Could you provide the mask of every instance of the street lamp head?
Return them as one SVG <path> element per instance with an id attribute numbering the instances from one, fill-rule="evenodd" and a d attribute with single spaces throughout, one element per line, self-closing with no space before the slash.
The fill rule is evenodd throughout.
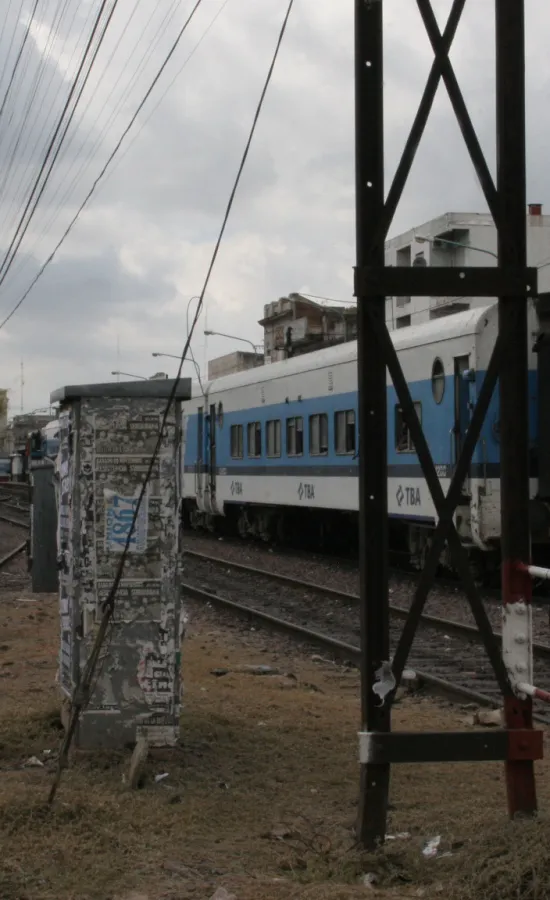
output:
<path id="1" fill-rule="evenodd" d="M 204 330 L 204 332 L 203 332 L 205 336 L 213 336 L 215 333 L 211 330 Z"/>
<path id="2" fill-rule="evenodd" d="M 163 354 L 161 354 L 157 352 L 152 352 L 152 356 L 154 357 L 158 357 L 162 355 Z"/>
<path id="3" fill-rule="evenodd" d="M 430 242 L 430 238 L 423 236 L 417 235 L 416 234 L 415 239 L 417 243 L 428 243 Z"/>

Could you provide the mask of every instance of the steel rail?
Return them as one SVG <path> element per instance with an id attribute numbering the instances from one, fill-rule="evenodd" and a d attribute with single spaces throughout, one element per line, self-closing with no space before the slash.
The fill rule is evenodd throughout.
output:
<path id="1" fill-rule="evenodd" d="M 27 548 L 27 541 L 25 541 L 12 550 L 0 559 L 0 569 L 7 564 Z"/>
<path id="2" fill-rule="evenodd" d="M 284 619 L 272 615 L 249 605 L 237 602 L 216 594 L 211 593 L 185 582 L 181 585 L 183 593 L 195 599 L 230 611 L 242 617 L 268 626 L 275 631 L 300 639 L 319 648 L 329 652 L 338 659 L 352 664 L 357 667 L 360 661 L 360 648 Z M 420 684 L 424 685 L 436 692 L 440 692 L 446 696 L 477 703 L 478 705 L 495 708 L 497 704 L 492 696 L 458 685 L 415 667 L 414 672 Z"/>
<path id="3" fill-rule="evenodd" d="M 4 521 L 8 523 L 17 527 L 25 528 L 26 529 L 30 529 L 30 521 L 26 521 L 26 522 L 21 519 L 15 519 L 6 515 L 0 514 L 0 521 Z"/>
<path id="4" fill-rule="evenodd" d="M 216 556 L 210 556 L 201 552 L 187 549 L 183 553 L 187 556 L 197 558 L 203 561 L 223 565 L 251 575 L 265 577 L 286 584 L 290 587 L 316 592 L 349 603 L 359 604 L 359 596 L 321 585 L 310 581 L 295 579 L 290 576 L 268 570 L 257 568 L 240 563 L 226 560 Z M 452 620 L 423 613 L 421 617 L 422 624 L 446 633 L 452 633 L 464 639 L 480 640 L 478 629 L 474 626 Z M 533 643 L 533 651 L 535 656 L 550 658 L 550 645 L 538 643 Z M 408 609 L 390 603 L 390 612 L 395 618 L 406 619 L 408 613 Z M 496 637 L 501 637 L 500 632 L 495 632 Z"/>

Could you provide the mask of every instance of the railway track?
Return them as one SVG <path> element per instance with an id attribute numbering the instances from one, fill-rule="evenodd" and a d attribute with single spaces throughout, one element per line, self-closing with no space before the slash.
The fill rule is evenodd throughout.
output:
<path id="1" fill-rule="evenodd" d="M 184 592 L 200 601 L 208 603 L 324 650 L 340 660 L 344 659 L 356 665 L 359 660 L 358 596 L 330 588 L 190 550 L 186 550 L 185 555 L 192 564 L 186 574 Z M 424 615 L 419 628 L 411 656 L 410 665 L 421 682 L 430 688 L 454 698 L 494 707 L 501 705 L 501 696 L 476 628 L 461 622 Z M 536 682 L 545 687 L 550 685 L 550 646 L 537 642 L 534 646 Z M 391 646 L 396 644 L 407 609 L 391 605 Z M 550 712 L 540 704 L 536 709 L 538 719 L 550 724 Z"/>
<path id="2" fill-rule="evenodd" d="M 25 551 L 27 546 L 27 542 L 25 541 L 18 545 L 2 557 L 0 559 L 0 570 L 20 554 Z"/>
<path id="3" fill-rule="evenodd" d="M 28 493 L 30 488 L 27 483 L 13 482 L 4 482 L 0 484 L 0 521 L 6 522 L 14 526 L 27 529 L 30 528 L 30 506 Z"/>
<path id="4" fill-rule="evenodd" d="M 8 523 L 14 526 L 25 529 L 30 529 L 30 519 L 29 514 L 25 515 L 18 515 L 14 517 L 13 514 L 8 515 L 3 512 L 2 506 L 0 506 L 0 520 Z"/>

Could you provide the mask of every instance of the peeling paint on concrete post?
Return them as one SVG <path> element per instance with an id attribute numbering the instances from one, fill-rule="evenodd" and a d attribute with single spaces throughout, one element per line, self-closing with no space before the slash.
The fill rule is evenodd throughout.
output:
<path id="1" fill-rule="evenodd" d="M 60 450 L 58 458 L 59 519 L 58 546 L 61 635 L 59 682 L 65 697 L 72 697 L 88 658 L 102 614 L 102 606 L 115 577 L 137 499 L 157 441 L 162 418 L 174 381 L 164 380 L 65 387 L 51 394 L 51 402 L 60 402 Z M 89 703 L 80 720 L 75 742 L 82 750 L 103 747 L 120 748 L 144 735 L 151 746 L 171 746 L 178 740 L 180 707 L 180 658 L 185 619 L 181 605 L 178 478 L 181 440 L 181 401 L 190 397 L 191 379 L 181 379 L 148 489 L 141 507 L 116 601 L 112 630 L 102 650 L 98 672 Z"/>

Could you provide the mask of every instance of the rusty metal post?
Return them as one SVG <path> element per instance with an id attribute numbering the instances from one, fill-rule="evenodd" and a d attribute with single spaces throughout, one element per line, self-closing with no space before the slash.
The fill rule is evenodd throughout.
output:
<path id="1" fill-rule="evenodd" d="M 358 293 L 358 367 L 360 456 L 359 463 L 361 638 L 361 711 L 363 732 L 390 732 L 390 704 L 379 705 L 380 699 L 373 691 L 380 665 L 389 659 L 387 452 L 386 366 L 384 350 L 370 322 L 367 304 L 371 307 L 371 314 L 385 323 L 385 297 Z M 356 157 L 356 246 L 358 270 L 368 264 L 384 267 L 384 241 L 375 238 L 384 205 L 383 114 L 383 37 L 382 4 L 355 0 Z M 362 760 L 358 828 L 358 839 L 371 849 L 385 838 L 390 769 L 389 762 L 373 763 Z"/>
<path id="2" fill-rule="evenodd" d="M 504 362 L 500 377 L 502 574 L 503 610 L 503 651 L 512 683 L 529 681 L 530 654 L 531 648 L 524 636 L 530 632 L 531 581 L 529 575 L 516 566 L 517 561 L 530 562 L 528 364 L 527 297 L 523 296 L 499 299 L 499 332 L 503 342 Z M 525 268 L 527 261 L 526 230 L 525 72 L 524 0 L 496 0 L 497 183 L 502 217 L 498 243 L 499 265 Z M 505 763 L 509 814 L 532 814 L 537 810 L 533 760 L 516 760 Z M 532 728 L 532 698 L 520 699 L 510 694 L 504 699 L 507 728 Z"/>

